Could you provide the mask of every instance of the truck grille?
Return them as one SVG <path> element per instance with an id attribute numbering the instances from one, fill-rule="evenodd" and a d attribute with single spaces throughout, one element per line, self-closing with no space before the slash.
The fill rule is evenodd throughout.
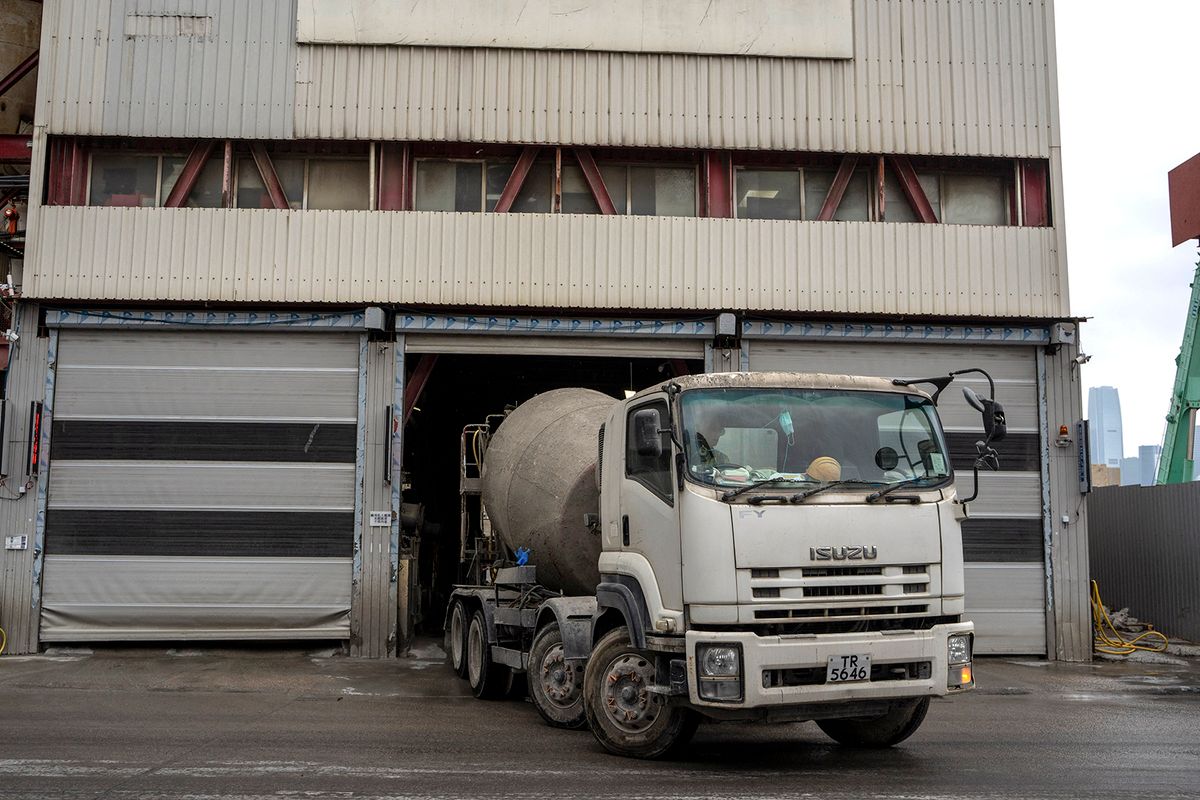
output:
<path id="1" fill-rule="evenodd" d="M 817 619 L 824 618 L 917 615 L 928 613 L 928 605 L 914 605 L 814 608 L 792 608 L 755 610 L 755 619 L 767 621 L 797 619 Z"/>
<path id="2" fill-rule="evenodd" d="M 754 619 L 765 621 L 809 620 L 921 615 L 929 613 L 929 604 L 917 602 L 931 593 L 931 569 L 929 565 L 908 565 L 830 566 L 786 568 L 757 568 L 749 570 L 752 599 L 765 607 L 754 609 Z"/>

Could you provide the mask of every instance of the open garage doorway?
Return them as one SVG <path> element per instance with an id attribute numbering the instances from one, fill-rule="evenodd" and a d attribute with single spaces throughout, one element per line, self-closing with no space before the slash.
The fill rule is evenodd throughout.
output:
<path id="1" fill-rule="evenodd" d="M 558 388 L 581 387 L 605 393 L 616 399 L 681 374 L 703 372 L 703 358 L 647 357 L 640 353 L 637 357 L 555 355 L 436 354 L 410 355 L 407 370 L 410 380 L 421 370 L 428 370 L 428 378 L 404 429 L 405 502 L 422 504 L 425 522 L 418 546 L 410 603 L 416 632 L 440 633 L 446 599 L 453 584 L 464 578 L 460 565 L 464 499 L 460 491 L 460 462 L 463 432 L 467 426 L 485 422 L 538 394 Z M 478 496 L 466 497 L 469 508 L 467 528 L 478 527 Z"/>

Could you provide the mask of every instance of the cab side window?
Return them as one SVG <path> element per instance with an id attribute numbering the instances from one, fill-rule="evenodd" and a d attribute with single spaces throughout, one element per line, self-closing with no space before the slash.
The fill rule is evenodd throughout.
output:
<path id="1" fill-rule="evenodd" d="M 671 465 L 672 449 L 670 433 L 660 433 L 661 453 L 657 456 L 639 454 L 635 437 L 634 415 L 640 410 L 653 409 L 658 411 L 662 429 L 666 429 L 669 424 L 668 408 L 665 401 L 659 400 L 632 408 L 628 412 L 626 423 L 627 432 L 625 470 L 626 477 L 643 485 L 666 502 L 673 503 L 673 489 Z"/>

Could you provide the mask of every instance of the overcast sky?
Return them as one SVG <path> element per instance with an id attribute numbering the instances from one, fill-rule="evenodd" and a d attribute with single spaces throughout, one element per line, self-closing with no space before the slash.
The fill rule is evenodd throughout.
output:
<path id="1" fill-rule="evenodd" d="M 1081 330 L 1082 349 L 1094 359 L 1082 369 L 1085 386 L 1114 385 L 1121 397 L 1126 455 L 1136 455 L 1137 445 L 1161 443 L 1197 253 L 1195 241 L 1171 248 L 1166 172 L 1200 151 L 1200 97 L 1196 54 L 1200 49 L 1200 0 L 1145 0 L 1139 3 L 1111 0 L 1056 0 L 1056 14 L 1071 307 L 1074 315 L 1093 317 Z"/>

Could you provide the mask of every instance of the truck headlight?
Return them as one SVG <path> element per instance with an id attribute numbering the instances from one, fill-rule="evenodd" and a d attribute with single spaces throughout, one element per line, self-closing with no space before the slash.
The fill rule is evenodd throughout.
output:
<path id="1" fill-rule="evenodd" d="M 948 637 L 948 665 L 955 666 L 969 664 L 972 660 L 972 644 L 973 634 L 956 634 Z"/>
<path id="2" fill-rule="evenodd" d="M 698 694 L 703 700 L 732 702 L 741 700 L 743 696 L 742 667 L 741 649 L 739 645 L 697 645 Z"/>
<path id="3" fill-rule="evenodd" d="M 701 645 L 698 649 L 700 672 L 701 677 L 736 677 L 740 675 L 741 669 L 739 648 L 732 646 Z"/>

